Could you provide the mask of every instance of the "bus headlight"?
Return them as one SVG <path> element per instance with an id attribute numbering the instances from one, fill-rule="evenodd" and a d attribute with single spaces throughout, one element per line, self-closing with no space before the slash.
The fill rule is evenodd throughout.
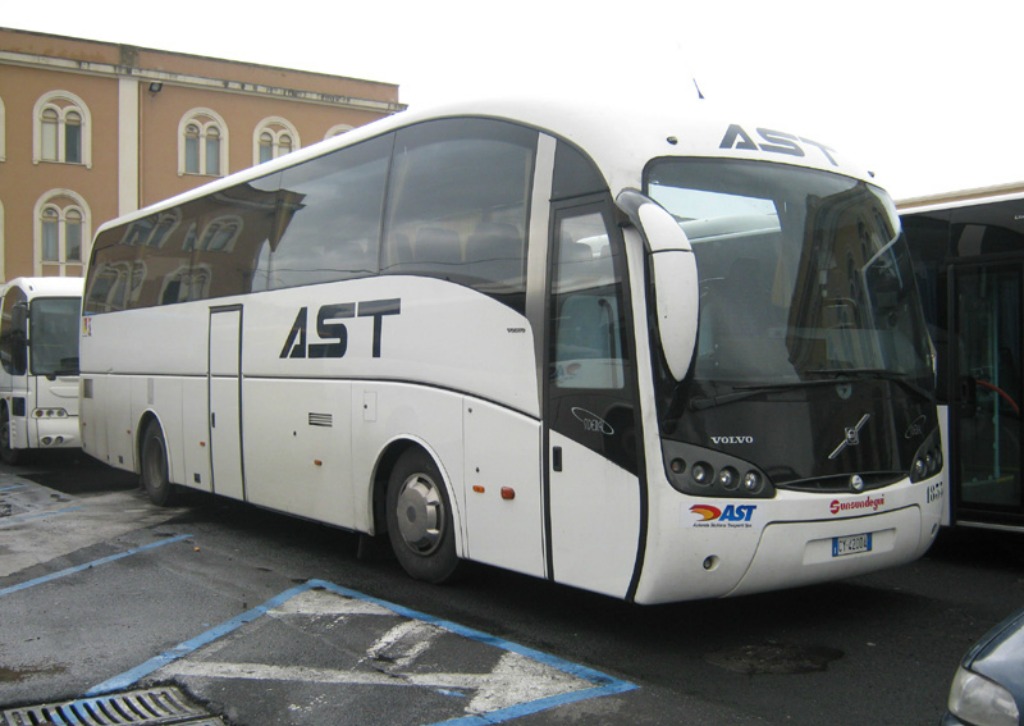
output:
<path id="1" fill-rule="evenodd" d="M 693 465 L 691 472 L 691 476 L 694 482 L 701 486 L 706 486 L 710 484 L 713 474 L 711 467 L 707 464 L 703 462 L 699 462 Z"/>
<path id="2" fill-rule="evenodd" d="M 663 440 L 663 453 L 668 479 L 673 488 L 682 493 L 701 496 L 744 498 L 771 498 L 775 496 L 774 487 L 765 473 L 750 463 L 721 452 L 678 442 Z"/>
<path id="3" fill-rule="evenodd" d="M 739 482 L 739 474 L 734 468 L 727 466 L 719 470 L 717 477 L 717 483 L 724 491 L 731 491 L 735 489 Z"/>
<path id="4" fill-rule="evenodd" d="M 764 484 L 764 480 L 760 473 L 752 469 L 743 476 L 742 487 L 747 493 L 756 494 L 762 490 Z"/>
<path id="5" fill-rule="evenodd" d="M 915 454 L 911 467 L 910 478 L 912 482 L 917 482 L 934 476 L 941 472 L 943 465 L 940 437 L 938 431 L 933 431 Z"/>
<path id="6" fill-rule="evenodd" d="M 66 409 L 60 408 L 37 408 L 32 411 L 32 416 L 37 419 L 48 418 L 67 418 L 68 416 Z"/>

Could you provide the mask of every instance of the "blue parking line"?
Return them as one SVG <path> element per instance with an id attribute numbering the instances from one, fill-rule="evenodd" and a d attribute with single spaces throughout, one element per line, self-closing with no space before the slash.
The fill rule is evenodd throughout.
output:
<path id="1" fill-rule="evenodd" d="M 308 582 L 279 594 L 262 604 L 162 653 L 134 668 L 94 686 L 85 692 L 85 696 L 97 696 L 120 690 L 126 689 L 138 681 L 161 667 L 190 654 L 200 648 L 234 631 L 243 625 L 256 619 L 295 596 L 311 588 Z"/>
<path id="2" fill-rule="evenodd" d="M 95 567 L 99 566 L 159 547 L 191 538 L 191 534 L 185 534 L 166 539 L 102 558 L 77 566 L 53 573 L 16 585 L 0 589 L 0 597 L 4 596 L 42 584 Z"/>
<path id="3" fill-rule="evenodd" d="M 21 522 L 57 516 L 81 510 L 84 508 L 80 505 L 75 506 L 35 513 L 30 513 L 6 517 L 0 523 L 0 527 L 4 527 Z"/>
<path id="4" fill-rule="evenodd" d="M 499 723 L 559 706 L 603 696 L 627 692 L 638 688 L 635 684 L 612 677 L 590 668 L 483 632 L 457 623 L 439 618 L 323 581 L 310 581 L 321 587 L 345 596 L 359 599 L 379 605 L 399 615 L 429 623 L 463 637 L 526 657 L 580 679 L 594 684 L 593 688 L 558 695 L 520 704 L 484 714 L 457 718 L 437 723 L 431 726 L 480 726 Z"/>
<path id="5" fill-rule="evenodd" d="M 481 726 L 500 723 L 559 706 L 605 696 L 627 692 L 639 688 L 635 684 L 615 678 L 585 666 L 446 620 L 321 580 L 314 579 L 279 594 L 262 604 L 160 654 L 140 665 L 89 689 L 83 696 L 93 697 L 128 688 L 160 668 L 188 655 L 251 622 L 303 592 L 315 589 L 327 590 L 342 596 L 360 600 L 380 606 L 400 616 L 429 623 L 459 636 L 521 655 L 590 683 L 594 687 L 526 702 L 487 713 L 452 719 L 431 726 Z"/>
<path id="6" fill-rule="evenodd" d="M 0 488 L 0 493 L 2 493 L 23 488 L 27 485 L 24 484 L 17 484 L 1 487 Z"/>

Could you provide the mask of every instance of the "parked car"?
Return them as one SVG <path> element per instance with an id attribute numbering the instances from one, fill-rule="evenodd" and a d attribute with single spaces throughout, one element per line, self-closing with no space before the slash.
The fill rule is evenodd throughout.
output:
<path id="1" fill-rule="evenodd" d="M 941 722 L 942 726 L 1020 726 L 1024 705 L 1024 608 L 992 629 L 968 650 L 954 676 L 947 704 L 948 709 Z"/>

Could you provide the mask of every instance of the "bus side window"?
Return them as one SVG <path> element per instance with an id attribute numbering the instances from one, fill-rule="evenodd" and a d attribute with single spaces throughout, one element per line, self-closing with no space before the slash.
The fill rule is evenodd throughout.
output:
<path id="1" fill-rule="evenodd" d="M 416 125 L 398 132 L 388 198 L 386 233 L 382 258 L 382 271 L 389 274 L 412 274 L 438 278 L 467 286 L 522 312 L 525 308 L 525 275 L 527 219 L 537 132 L 508 123 L 481 119 L 452 119 Z"/>
<path id="2" fill-rule="evenodd" d="M 252 290 L 278 289 L 375 275 L 378 271 L 379 241 L 386 178 L 393 137 L 388 135 L 345 148 L 284 171 L 273 204 L 275 211 L 265 232 L 261 233 L 262 247 L 256 251 Z"/>
<path id="3" fill-rule="evenodd" d="M 564 219 L 559 222 L 557 260 L 554 274 L 555 346 L 553 357 L 555 383 L 558 388 L 620 389 L 625 385 L 623 367 L 623 322 L 620 301 L 621 291 L 616 279 L 604 221 L 599 213 L 591 213 L 584 216 Z"/>

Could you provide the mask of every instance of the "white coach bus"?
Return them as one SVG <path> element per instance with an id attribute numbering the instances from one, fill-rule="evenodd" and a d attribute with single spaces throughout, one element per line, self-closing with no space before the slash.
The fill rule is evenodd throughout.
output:
<path id="1" fill-rule="evenodd" d="M 0 457 L 7 464 L 17 464 L 26 450 L 76 447 L 80 446 L 78 416 L 79 392 L 79 330 L 83 282 L 82 278 L 40 277 L 15 278 L 0 288 L 0 364 Z"/>
<path id="2" fill-rule="evenodd" d="M 931 352 L 905 245 L 891 199 L 833 149 L 785 130 L 657 108 L 491 102 L 393 116 L 103 225 L 96 236 L 87 275 L 82 344 L 82 428 L 84 450 L 106 463 L 138 472 L 153 501 L 164 503 L 175 486 L 191 487 L 372 535 L 387 534 L 402 566 L 415 578 L 444 582 L 464 560 L 485 563 L 641 603 L 737 595 L 854 575 L 915 559 L 929 547 L 939 526 L 942 486 Z"/>

